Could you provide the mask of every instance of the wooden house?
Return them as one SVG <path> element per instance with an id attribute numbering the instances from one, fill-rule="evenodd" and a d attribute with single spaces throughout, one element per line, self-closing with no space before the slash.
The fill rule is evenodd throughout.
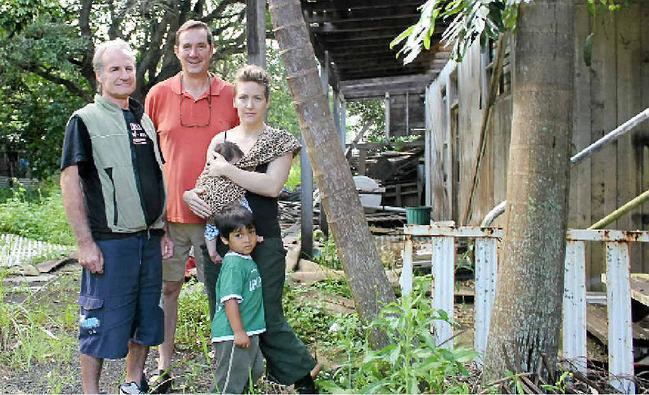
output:
<path id="1" fill-rule="evenodd" d="M 510 62 L 515 62 L 513 54 L 507 53 L 496 99 L 487 129 L 484 158 L 479 163 L 474 197 L 470 198 L 477 158 L 482 118 L 486 107 L 488 84 L 493 65 L 493 46 L 485 47 L 476 44 L 471 47 L 461 63 L 449 62 L 426 90 L 427 133 L 428 137 L 426 202 L 433 207 L 434 220 L 454 220 L 458 223 L 477 225 L 494 206 L 505 199 L 512 111 Z M 588 12 L 585 0 L 576 3 L 575 25 L 574 122 L 571 153 L 576 153 L 649 106 L 649 0 L 633 1 L 616 13 L 601 11 L 595 17 Z M 572 167 L 570 177 L 569 228 L 586 228 L 649 188 L 649 122 L 644 122 L 633 131 L 581 163 Z M 646 229 L 649 222 L 649 203 L 622 218 L 607 228 L 626 230 Z M 593 248 L 587 274 L 591 286 L 597 287 L 604 269 L 603 251 Z M 638 247 L 631 247 L 632 272 L 646 272 L 649 268 L 649 250 Z M 502 216 L 495 225 L 504 225 Z M 592 39 L 592 53 L 588 50 Z"/>

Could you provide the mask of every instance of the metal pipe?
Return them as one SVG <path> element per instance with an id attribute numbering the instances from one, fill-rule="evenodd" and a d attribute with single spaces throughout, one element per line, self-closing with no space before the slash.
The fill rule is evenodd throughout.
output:
<path id="1" fill-rule="evenodd" d="M 601 149 L 605 145 L 616 140 L 634 128 L 639 124 L 649 118 L 649 108 L 647 108 L 624 123 L 575 155 L 570 160 L 571 164 L 577 164 Z M 637 197 L 593 225 L 588 229 L 601 229 L 595 226 L 604 226 L 611 222 L 638 205 L 634 203 L 629 209 L 621 210 L 644 196 L 648 191 Z M 495 219 L 505 211 L 506 200 L 493 207 L 482 222 L 480 226 L 485 227 L 489 226 Z M 615 218 L 608 220 L 608 219 L 617 214 Z M 609 221 L 602 225 L 605 220 Z"/>
<path id="2" fill-rule="evenodd" d="M 491 226 L 492 222 L 505 211 L 506 205 L 506 201 L 503 201 L 490 210 L 481 223 L 480 227 L 487 227 Z"/>
<path id="3" fill-rule="evenodd" d="M 649 190 L 647 190 L 611 213 L 589 227 L 588 229 L 601 229 L 605 226 L 616 220 L 623 215 L 634 208 L 642 204 L 649 199 Z"/>
<path id="4" fill-rule="evenodd" d="M 573 156 L 570 160 L 572 164 L 576 164 L 587 158 L 594 153 L 598 151 L 605 145 L 616 140 L 631 130 L 640 123 L 649 118 L 649 108 L 646 109 L 624 123 L 603 137 Z"/>

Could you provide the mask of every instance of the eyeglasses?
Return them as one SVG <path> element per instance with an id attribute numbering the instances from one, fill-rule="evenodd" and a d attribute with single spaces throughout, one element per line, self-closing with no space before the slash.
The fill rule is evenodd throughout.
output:
<path id="1" fill-rule="evenodd" d="M 189 128 L 196 127 L 206 127 L 210 125 L 212 108 L 211 103 L 211 78 L 208 78 L 209 89 L 207 97 L 207 103 L 208 107 L 207 116 L 208 114 L 207 120 L 197 115 L 204 115 L 205 111 L 200 111 L 199 107 L 199 103 L 202 103 L 202 100 L 198 101 L 187 99 L 190 110 L 186 109 L 185 113 L 188 112 L 193 115 L 189 120 L 185 121 L 183 118 L 183 104 L 186 100 L 186 96 L 184 92 L 182 92 L 182 74 L 180 78 L 181 88 L 181 96 L 179 112 L 180 122 L 180 126 Z"/>

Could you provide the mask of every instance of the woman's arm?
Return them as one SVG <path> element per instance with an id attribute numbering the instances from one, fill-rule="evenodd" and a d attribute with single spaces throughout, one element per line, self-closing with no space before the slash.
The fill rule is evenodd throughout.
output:
<path id="1" fill-rule="evenodd" d="M 228 178 L 236 184 L 249 191 L 259 195 L 271 197 L 277 197 L 281 191 L 289 175 L 292 159 L 292 153 L 288 153 L 283 156 L 277 158 L 270 162 L 265 173 L 259 173 L 252 171 L 243 170 L 229 163 L 219 154 L 213 152 L 213 158 L 210 166 L 209 173 L 212 176 L 223 176 Z"/>

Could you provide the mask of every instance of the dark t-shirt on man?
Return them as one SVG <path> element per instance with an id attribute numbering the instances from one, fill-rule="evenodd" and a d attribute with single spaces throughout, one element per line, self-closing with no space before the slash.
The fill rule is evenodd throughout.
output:
<path id="1" fill-rule="evenodd" d="M 83 121 L 79 116 L 75 115 L 69 121 L 66 127 L 61 164 L 61 170 L 73 165 L 77 165 L 87 206 L 87 212 L 89 223 L 93 236 L 98 239 L 118 237 L 121 235 L 113 233 L 108 226 L 105 214 L 105 206 L 99 178 L 92 156 L 92 145 L 89 133 Z M 152 225 L 163 211 L 164 197 L 164 188 L 162 180 L 162 174 L 155 157 L 154 145 L 142 127 L 140 121 L 143 114 L 141 104 L 129 99 L 130 106 L 129 110 L 122 110 L 129 134 L 129 138 L 136 182 L 140 196 L 147 225 Z"/>

